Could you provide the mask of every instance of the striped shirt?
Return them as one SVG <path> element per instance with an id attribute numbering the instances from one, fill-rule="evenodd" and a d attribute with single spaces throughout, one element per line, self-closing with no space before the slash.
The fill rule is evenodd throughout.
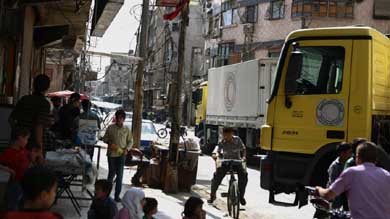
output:
<path id="1" fill-rule="evenodd" d="M 49 126 L 51 122 L 50 114 L 51 112 L 51 104 L 49 100 L 43 95 L 39 93 L 33 93 L 35 94 L 23 96 L 17 103 L 13 111 L 10 116 L 10 120 L 14 129 L 16 127 L 21 127 L 26 128 L 30 130 L 31 134 L 28 145 L 34 147 L 38 146 L 35 139 L 34 126 L 38 124 L 45 126 Z"/>

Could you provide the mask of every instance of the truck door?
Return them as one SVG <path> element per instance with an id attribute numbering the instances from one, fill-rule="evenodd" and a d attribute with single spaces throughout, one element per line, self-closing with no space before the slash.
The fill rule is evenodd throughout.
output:
<path id="1" fill-rule="evenodd" d="M 345 141 L 347 138 L 349 88 L 351 69 L 352 40 L 303 40 L 291 43 L 284 65 L 277 95 L 275 111 L 272 150 L 293 152 L 297 153 L 314 154 L 320 147 L 329 143 Z"/>

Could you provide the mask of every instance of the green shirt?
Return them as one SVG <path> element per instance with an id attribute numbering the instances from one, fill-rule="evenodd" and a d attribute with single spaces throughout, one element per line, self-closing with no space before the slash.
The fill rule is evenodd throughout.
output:
<path id="1" fill-rule="evenodd" d="M 108 144 L 115 144 L 118 146 L 117 150 L 111 150 L 110 147 L 107 151 L 107 156 L 112 157 L 118 157 L 123 156 L 126 149 L 128 149 L 129 150 L 132 146 L 133 142 L 132 138 L 132 134 L 129 128 L 125 126 L 120 127 L 115 124 L 113 124 L 108 127 L 106 132 L 103 138 L 103 141 Z"/>
<path id="2" fill-rule="evenodd" d="M 354 157 L 350 157 L 352 158 L 349 158 L 346 162 L 344 166 L 344 170 L 350 167 L 356 166 L 355 160 Z"/>

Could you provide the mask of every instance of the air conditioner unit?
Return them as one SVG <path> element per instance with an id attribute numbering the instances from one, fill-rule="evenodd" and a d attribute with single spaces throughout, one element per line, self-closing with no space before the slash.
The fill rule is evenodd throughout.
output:
<path id="1" fill-rule="evenodd" d="M 69 49 L 73 51 L 77 54 L 80 54 L 83 48 L 84 44 L 82 40 L 76 36 L 66 35 L 62 37 L 62 45 L 65 49 Z"/>

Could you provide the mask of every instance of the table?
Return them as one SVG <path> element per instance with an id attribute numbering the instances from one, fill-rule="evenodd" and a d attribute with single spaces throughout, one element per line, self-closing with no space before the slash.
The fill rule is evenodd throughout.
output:
<path id="1" fill-rule="evenodd" d="M 95 149 L 96 148 L 98 149 L 97 162 L 97 166 L 96 164 L 97 170 L 99 170 L 100 162 L 101 153 L 101 149 L 104 147 L 100 145 L 80 145 L 81 148 L 86 149 L 86 152 L 88 148 L 89 150 L 91 147 Z M 92 161 L 92 156 L 91 159 Z"/>
<path id="2" fill-rule="evenodd" d="M 81 207 L 78 201 L 81 200 L 93 200 L 93 194 L 86 188 L 85 179 L 87 179 L 83 177 L 87 176 L 88 166 L 90 169 L 90 165 L 88 156 L 82 151 L 63 150 L 61 151 L 49 152 L 46 154 L 47 164 L 46 162 L 47 167 L 53 170 L 57 174 L 58 182 L 57 196 L 56 199 L 69 199 L 71 202 L 78 215 L 81 216 Z M 71 186 L 81 187 L 81 192 L 87 192 L 88 197 L 76 197 L 71 189 Z M 82 175 L 82 180 L 77 178 Z"/>

